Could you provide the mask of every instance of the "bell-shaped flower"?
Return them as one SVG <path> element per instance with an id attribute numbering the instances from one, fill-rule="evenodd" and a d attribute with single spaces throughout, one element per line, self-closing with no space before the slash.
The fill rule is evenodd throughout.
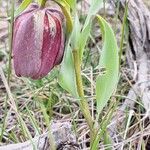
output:
<path id="1" fill-rule="evenodd" d="M 64 16 L 59 6 L 54 5 L 56 6 L 50 5 L 49 7 L 41 8 L 36 4 L 30 4 L 27 9 L 16 18 L 14 22 L 13 43 L 13 53 L 14 67 L 16 75 L 20 77 L 20 76 L 29 77 L 33 79 L 39 79 L 45 76 L 52 70 L 54 66 L 59 64 L 61 61 L 63 56 L 64 50 L 64 45 L 65 41 L 64 32 L 65 21 Z"/>

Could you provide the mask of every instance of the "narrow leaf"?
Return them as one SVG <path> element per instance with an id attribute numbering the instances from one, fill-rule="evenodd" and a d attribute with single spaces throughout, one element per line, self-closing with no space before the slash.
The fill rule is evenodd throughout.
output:
<path id="1" fill-rule="evenodd" d="M 80 41 L 79 48 L 80 59 L 82 60 L 84 49 L 87 42 L 88 38 L 90 34 L 91 29 L 91 25 L 94 17 L 92 16 L 95 16 L 97 12 L 101 9 L 103 5 L 102 6 L 103 0 L 93 0 L 91 3 L 91 5 L 89 9 L 88 15 L 85 21 L 81 34 L 79 40 Z"/>
<path id="2" fill-rule="evenodd" d="M 80 36 L 81 26 L 79 20 L 79 16 L 76 14 L 75 13 L 74 26 L 70 39 L 71 39 L 71 45 L 72 49 L 79 49 L 79 45 L 81 41 L 82 44 L 82 42 L 83 41 L 79 40 Z"/>
<path id="3" fill-rule="evenodd" d="M 33 0 L 23 0 L 23 1 L 20 5 L 15 12 L 15 18 L 17 16 L 25 10 L 32 1 Z"/>
<path id="4" fill-rule="evenodd" d="M 78 97 L 76 85 L 76 79 L 75 77 L 74 66 L 72 52 L 71 48 L 68 44 L 68 47 L 66 48 L 64 57 L 63 61 L 61 65 L 61 69 L 59 75 L 59 83 L 61 87 L 70 93 L 75 97 Z"/>
<path id="5" fill-rule="evenodd" d="M 72 32 L 68 41 L 68 43 L 66 43 L 65 53 L 62 64 L 61 63 L 61 68 L 59 76 L 59 83 L 61 86 L 63 88 L 70 93 L 75 97 L 78 98 L 76 83 L 76 80 L 74 67 L 74 63 L 73 59 L 72 50 L 78 48 L 78 44 L 79 40 L 78 40 L 80 33 L 80 28 L 81 28 L 80 26 L 79 19 L 77 15 L 78 14 L 76 14 L 74 22 L 74 27 Z"/>
<path id="6" fill-rule="evenodd" d="M 89 23 L 90 22 L 92 17 L 96 15 L 96 13 L 103 7 L 102 3 L 103 5 L 103 0 L 92 0 L 91 5 L 89 10 L 88 15 L 85 22 L 83 29 L 86 28 L 86 27 Z"/>
<path id="7" fill-rule="evenodd" d="M 101 54 L 99 65 L 99 69 L 101 68 L 105 68 L 106 73 L 103 74 L 98 76 L 96 82 L 96 95 L 97 105 L 97 109 L 98 117 L 105 105 L 106 105 L 112 94 L 114 92 L 117 85 L 118 80 L 119 66 L 119 62 L 118 49 L 117 42 L 114 35 L 113 31 L 110 26 L 103 18 L 98 15 L 97 17 L 98 19 L 99 24 L 101 28 L 103 39 L 104 42 Z"/>
<path id="8" fill-rule="evenodd" d="M 66 0 L 66 1 L 70 6 L 72 10 L 75 9 L 76 4 L 76 0 Z"/>
<path id="9" fill-rule="evenodd" d="M 80 60 L 82 61 L 83 54 L 85 47 L 87 43 L 87 41 L 90 35 L 91 29 L 91 22 L 89 22 L 89 24 L 84 28 L 80 34 L 79 39 L 78 37 L 79 45 L 79 50 Z"/>
<path id="10" fill-rule="evenodd" d="M 55 0 L 55 2 L 57 2 L 61 8 L 66 18 L 66 26 L 67 34 L 71 33 L 71 32 L 73 28 L 73 23 L 70 11 L 70 5 L 64 0 L 59 1 L 61 0 Z"/>

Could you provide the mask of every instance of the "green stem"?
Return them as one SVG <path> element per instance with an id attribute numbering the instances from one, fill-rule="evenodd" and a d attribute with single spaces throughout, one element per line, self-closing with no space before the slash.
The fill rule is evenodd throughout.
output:
<path id="1" fill-rule="evenodd" d="M 8 76 L 7 81 L 8 79 L 8 83 L 9 85 L 11 74 L 11 66 L 12 52 L 12 48 L 13 34 L 13 29 L 14 15 L 14 1 L 13 0 L 11 1 L 12 3 L 11 14 L 10 27 L 9 41 L 9 61 L 8 72 Z"/>
<path id="2" fill-rule="evenodd" d="M 12 48 L 13 34 L 13 29 L 14 15 L 14 0 L 12 0 L 11 3 L 11 16 L 9 30 L 10 30 L 9 37 L 9 57 L 8 64 L 8 68 L 7 72 L 8 70 L 8 75 L 7 80 L 9 86 L 11 74 L 11 66 L 12 52 Z M 0 136 L 0 141 L 2 141 L 4 130 L 5 132 L 7 117 L 7 104 L 8 96 L 7 94 L 4 105 L 5 106 L 4 110 L 5 108 L 4 121 L 3 119 L 2 130 Z M 7 5 L 8 7 L 8 4 Z"/>
<path id="3" fill-rule="evenodd" d="M 117 31 L 117 22 L 119 14 L 120 1 L 118 0 L 117 0 L 116 4 L 117 2 L 117 4 L 116 8 L 117 6 L 116 10 L 115 21 L 114 31 L 116 35 Z"/>
<path id="4" fill-rule="evenodd" d="M 45 121 L 48 128 L 48 136 L 50 145 L 50 149 L 52 150 L 56 150 L 55 140 L 52 133 L 51 128 L 51 124 L 49 120 L 49 117 L 47 113 L 44 105 L 42 103 L 41 106 L 41 110 L 42 110 Z"/>
<path id="5" fill-rule="evenodd" d="M 86 99 L 85 99 L 83 87 L 81 72 L 81 62 L 79 57 L 78 52 L 77 50 L 73 50 L 74 63 L 75 71 L 76 79 L 77 91 L 80 98 L 79 104 L 82 112 L 86 120 L 90 130 L 90 137 L 91 143 L 92 143 L 94 139 L 93 138 L 95 137 L 96 131 L 94 128 L 93 123 L 94 125 L 94 122 L 90 113 L 90 111 L 88 103 Z"/>
<path id="6" fill-rule="evenodd" d="M 121 58 L 123 50 L 124 34 L 126 25 L 127 18 L 128 8 L 128 3 L 126 3 L 125 10 L 124 14 L 123 19 L 122 32 L 120 45 L 119 58 L 119 65 L 121 68 Z"/>
<path id="7" fill-rule="evenodd" d="M 41 8 L 45 7 L 45 4 L 47 0 L 41 0 L 40 6 Z"/>

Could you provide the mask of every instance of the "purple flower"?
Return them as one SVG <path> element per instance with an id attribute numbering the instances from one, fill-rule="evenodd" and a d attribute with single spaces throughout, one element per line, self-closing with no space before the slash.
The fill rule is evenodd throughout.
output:
<path id="1" fill-rule="evenodd" d="M 64 50 L 64 37 L 63 24 L 65 24 L 64 17 L 63 13 L 62 13 L 60 8 L 52 5 L 46 8 L 39 8 L 39 6 L 35 4 L 31 4 L 23 13 L 16 18 L 14 23 L 13 44 L 13 53 L 14 67 L 16 75 L 20 77 L 20 76 L 29 77 L 33 79 L 39 79 L 45 76 L 52 70 L 54 66 L 59 64 L 61 61 L 63 56 Z"/>

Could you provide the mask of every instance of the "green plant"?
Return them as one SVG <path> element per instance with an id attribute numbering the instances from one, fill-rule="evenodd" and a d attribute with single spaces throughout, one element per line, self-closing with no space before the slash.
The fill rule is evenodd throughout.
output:
<path id="1" fill-rule="evenodd" d="M 83 25 L 79 20 L 79 16 L 77 12 L 76 5 L 76 0 L 53 0 L 58 3 L 62 9 L 63 12 L 66 17 L 66 23 L 67 27 L 66 36 L 66 41 L 65 52 L 60 71 L 58 78 L 59 78 L 59 83 L 61 87 L 70 93 L 74 97 L 77 99 L 81 110 L 85 118 L 90 130 L 91 149 L 95 150 L 98 146 L 99 139 L 100 135 L 101 137 L 102 131 L 99 136 L 99 130 L 105 130 L 105 122 L 100 127 L 99 121 L 99 117 L 103 108 L 105 107 L 112 94 L 115 90 L 118 82 L 119 70 L 119 63 L 118 48 L 114 33 L 112 29 L 105 19 L 97 14 L 98 10 L 103 6 L 103 0 L 93 0 L 91 3 L 88 14 Z M 106 71 L 102 74 L 98 75 L 96 82 L 96 102 L 97 106 L 96 110 L 97 112 L 95 118 L 92 117 L 90 111 L 88 102 L 86 98 L 83 86 L 82 73 L 82 64 L 85 47 L 87 45 L 88 39 L 90 36 L 91 29 L 93 25 L 93 21 L 95 18 L 99 25 L 102 33 L 103 42 L 103 46 L 99 60 L 99 64 L 96 68 L 100 70 L 103 69 Z M 31 2 L 31 0 L 24 0 L 18 9 L 16 10 L 15 15 L 16 16 L 22 12 Z M 41 106 L 45 117 L 48 126 L 48 118 L 44 109 L 43 105 Z M 44 6 L 46 0 L 38 0 L 39 5 Z"/>
<path id="2" fill-rule="evenodd" d="M 73 11 L 75 15 L 73 30 L 66 46 L 64 59 L 63 60 L 59 77 L 59 81 L 60 85 L 74 96 L 79 99 L 79 101 L 80 107 L 83 113 L 91 132 L 90 136 L 91 140 L 91 149 L 93 144 L 93 143 L 97 136 L 97 132 L 99 127 L 98 119 L 100 114 L 102 110 L 106 105 L 112 94 L 115 91 L 118 80 L 119 68 L 119 63 L 118 48 L 114 33 L 110 26 L 103 18 L 98 15 L 96 15 L 102 4 L 102 1 L 96 0 L 98 1 L 92 1 L 90 9 L 88 15 L 82 28 L 81 27 L 81 23 L 79 22 L 79 18 L 77 13 L 76 12 L 75 8 L 73 8 Z M 96 67 L 100 69 L 103 68 L 105 69 L 105 73 L 103 75 L 99 75 L 96 80 L 96 93 L 97 111 L 97 115 L 96 119 L 93 120 L 89 111 L 89 107 L 87 99 L 85 98 L 82 81 L 81 71 L 82 59 L 84 50 L 87 43 L 88 37 L 89 39 L 92 24 L 92 20 L 96 17 L 101 29 L 103 37 L 103 46 L 98 67 Z"/>

